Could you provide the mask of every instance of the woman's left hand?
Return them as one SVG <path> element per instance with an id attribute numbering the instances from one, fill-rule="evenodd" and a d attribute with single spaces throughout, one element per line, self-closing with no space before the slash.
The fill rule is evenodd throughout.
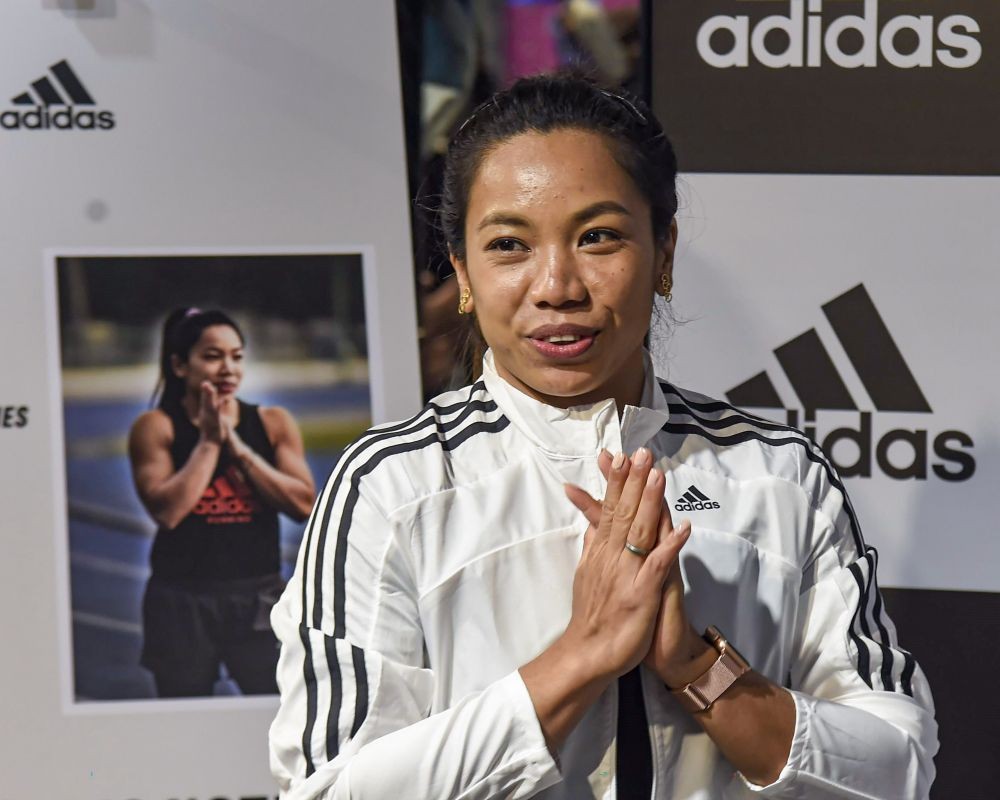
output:
<path id="1" fill-rule="evenodd" d="M 649 668 L 655 671 L 670 688 L 682 687 L 699 676 L 703 670 L 698 659 L 711 649 L 689 622 L 685 612 L 683 580 L 678 562 L 674 562 L 664 587 L 663 597 L 650 650 L 642 662 Z M 588 495 L 587 506 L 577 505 L 592 524 L 600 519 L 601 503 Z M 612 456 L 607 451 L 602 451 L 598 458 L 598 465 L 606 479 L 609 475 Z M 660 529 L 667 532 L 673 527 L 668 505 L 664 502 L 662 512 L 668 524 Z M 683 520 L 677 527 L 690 527 L 689 520 Z"/>

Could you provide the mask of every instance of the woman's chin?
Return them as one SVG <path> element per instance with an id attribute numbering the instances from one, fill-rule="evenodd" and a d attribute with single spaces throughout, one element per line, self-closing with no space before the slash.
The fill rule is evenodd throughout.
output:
<path id="1" fill-rule="evenodd" d="M 596 376 L 587 372 L 562 369 L 557 371 L 556 375 L 544 374 L 539 376 L 529 385 L 535 394 L 540 396 L 550 404 L 562 407 L 589 404 L 613 397 L 613 391 Z M 552 372 L 546 369 L 546 373 Z"/>

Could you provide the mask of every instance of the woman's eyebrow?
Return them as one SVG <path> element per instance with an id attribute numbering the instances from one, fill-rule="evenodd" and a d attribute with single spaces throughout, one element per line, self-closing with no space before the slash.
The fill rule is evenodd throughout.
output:
<path id="1" fill-rule="evenodd" d="M 487 227 L 494 226 L 530 227 L 530 223 L 525 217 L 509 212 L 498 211 L 489 214 L 478 224 L 477 231 L 480 231 Z"/>
<path id="2" fill-rule="evenodd" d="M 578 225 L 585 223 L 603 214 L 610 213 L 631 216 L 631 214 L 626 208 L 616 201 L 608 200 L 606 201 L 598 201 L 576 212 L 572 216 L 573 222 Z"/>
<path id="3" fill-rule="evenodd" d="M 611 213 L 631 216 L 630 212 L 622 205 L 615 201 L 607 200 L 596 202 L 574 213 L 571 218 L 574 225 L 580 225 L 602 214 Z M 498 211 L 491 213 L 484 217 L 477 227 L 477 232 L 491 226 L 531 227 L 531 223 L 527 218 L 511 212 Z"/>

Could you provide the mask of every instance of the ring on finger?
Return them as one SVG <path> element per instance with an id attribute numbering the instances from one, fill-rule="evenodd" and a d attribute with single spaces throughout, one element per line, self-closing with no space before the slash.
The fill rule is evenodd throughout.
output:
<path id="1" fill-rule="evenodd" d="M 626 540 L 624 547 L 628 551 L 640 557 L 645 557 L 650 554 L 651 550 L 637 546 Z"/>

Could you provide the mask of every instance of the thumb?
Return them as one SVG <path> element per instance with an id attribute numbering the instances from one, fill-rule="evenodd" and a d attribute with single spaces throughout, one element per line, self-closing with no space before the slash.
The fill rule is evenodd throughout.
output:
<path id="1" fill-rule="evenodd" d="M 602 512 L 602 504 L 596 500 L 583 489 L 578 486 L 567 483 L 564 486 L 564 490 L 568 498 L 584 515 L 590 524 L 596 528 L 600 523 Z"/>

